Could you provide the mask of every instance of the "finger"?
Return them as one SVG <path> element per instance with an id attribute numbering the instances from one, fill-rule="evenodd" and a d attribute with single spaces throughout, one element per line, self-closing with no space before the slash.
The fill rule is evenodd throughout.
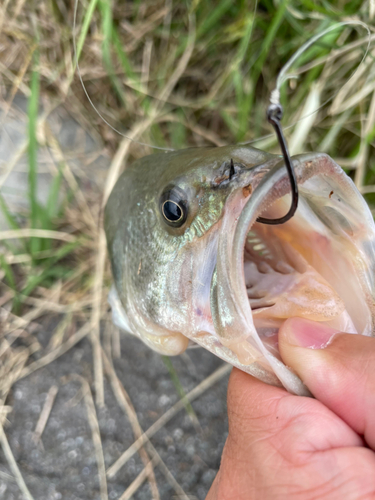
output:
<path id="1" fill-rule="evenodd" d="M 229 381 L 228 396 L 229 435 L 224 449 L 220 471 L 213 484 L 207 499 L 214 500 L 237 500 L 257 498 L 275 498 L 274 492 L 279 490 L 280 498 L 288 498 L 287 491 L 290 488 L 302 493 L 295 498 L 311 498 L 304 496 L 304 491 L 318 491 L 322 493 L 321 498 L 334 498 L 324 489 L 328 486 L 341 491 L 343 481 L 358 493 L 359 484 L 355 474 L 340 475 L 332 464 L 339 464 L 342 459 L 345 463 L 345 450 L 355 450 L 355 462 L 363 465 L 362 469 L 368 472 L 369 450 L 362 448 L 363 441 L 353 430 L 332 412 L 316 399 L 294 396 L 282 389 L 267 385 L 234 368 Z M 360 481 L 368 489 L 364 476 L 359 474 Z M 375 458 L 369 464 L 375 466 Z M 357 498 L 354 494 L 346 498 Z"/>
<path id="2" fill-rule="evenodd" d="M 375 339 L 361 335 L 345 334 L 321 324 L 299 318 L 291 318 L 285 322 L 279 332 L 279 347 L 283 361 L 295 371 L 317 399 L 329 408 L 359 434 L 363 435 L 370 448 L 375 449 Z"/>
<path id="3" fill-rule="evenodd" d="M 272 442 L 272 446 L 281 449 L 285 447 L 285 454 L 294 455 L 303 452 L 322 451 L 340 446 L 361 446 L 363 442 L 356 433 L 332 412 L 319 402 L 311 398 L 294 396 L 282 389 L 268 385 L 239 370 L 234 368 L 229 379 L 228 392 L 228 412 L 229 434 L 231 438 L 241 448 L 243 443 L 247 448 L 250 443 L 254 443 L 253 451 L 257 453 L 257 442 Z"/>

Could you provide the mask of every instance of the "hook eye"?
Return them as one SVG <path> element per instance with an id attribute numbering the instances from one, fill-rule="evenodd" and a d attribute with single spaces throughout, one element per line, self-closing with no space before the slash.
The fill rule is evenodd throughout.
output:
<path id="1" fill-rule="evenodd" d="M 290 182 L 292 199 L 291 206 L 287 214 L 280 218 L 274 219 L 269 219 L 261 217 L 257 218 L 257 222 L 270 225 L 276 225 L 283 224 L 293 217 L 298 207 L 298 197 L 299 197 L 297 181 L 290 157 L 286 141 L 282 130 L 281 123 L 280 124 L 283 114 L 283 107 L 279 104 L 271 104 L 267 110 L 267 117 L 269 122 L 271 123 L 275 130 L 284 159 Z"/>

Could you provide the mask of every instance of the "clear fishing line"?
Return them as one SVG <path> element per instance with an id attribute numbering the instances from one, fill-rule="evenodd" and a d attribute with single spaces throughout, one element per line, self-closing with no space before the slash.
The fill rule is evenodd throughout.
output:
<path id="1" fill-rule="evenodd" d="M 77 16 L 78 4 L 78 0 L 75 0 L 74 6 L 73 23 L 73 39 L 74 59 L 77 70 L 78 76 L 85 95 L 89 102 L 92 107 L 97 114 L 107 126 L 116 133 L 125 138 L 137 144 L 144 146 L 150 147 L 154 149 L 165 151 L 174 151 L 174 148 L 169 148 L 154 146 L 147 143 L 143 143 L 132 138 L 128 136 L 119 130 L 110 123 L 104 117 L 100 112 L 92 100 L 84 83 L 81 72 L 79 64 L 76 39 Z M 255 4 L 254 8 L 253 19 L 249 37 L 249 43 L 252 37 L 255 21 L 255 17 L 257 10 L 258 4 L 258 0 L 255 0 Z M 166 102 L 168 101 L 163 101 L 157 97 L 149 94 L 144 94 L 146 95 L 162 102 Z M 175 102 L 171 104 L 177 105 Z"/>
<path id="2" fill-rule="evenodd" d="M 315 110 L 308 114 L 303 116 L 293 123 L 283 128 L 287 130 L 306 118 L 316 113 L 334 98 L 339 92 L 343 88 L 350 82 L 364 62 L 368 54 L 371 43 L 371 32 L 367 24 L 359 20 L 351 20 L 337 23 L 333 25 L 312 37 L 299 48 L 283 67 L 279 73 L 276 82 L 276 87 L 271 93 L 270 100 L 271 104 L 280 104 L 280 90 L 282 85 L 287 81 L 294 78 L 298 78 L 298 76 L 292 74 L 288 74 L 288 71 L 299 57 L 318 40 L 327 34 L 343 26 L 361 26 L 367 31 L 368 37 L 367 46 L 364 54 L 360 62 L 355 70 L 343 86 Z M 92 100 L 84 83 L 80 69 L 78 58 L 76 39 L 78 0 L 75 0 L 73 22 L 73 41 L 74 57 L 78 75 L 81 85 L 88 100 L 93 109 L 106 125 L 116 133 L 129 140 L 140 145 L 163 151 L 174 151 L 173 148 L 160 147 L 138 141 L 128 136 L 109 123 L 100 112 Z M 250 144 L 270 137 L 274 134 L 269 134 L 250 141 L 246 141 L 238 144 Z M 250 40 L 252 35 L 256 11 L 257 11 L 258 0 L 255 1 L 254 18 L 251 29 Z M 156 99 L 159 98 L 151 96 Z"/>
<path id="3" fill-rule="evenodd" d="M 316 113 L 332 100 L 333 100 L 340 91 L 350 82 L 364 62 L 368 54 L 371 43 L 371 32 L 367 24 L 358 20 L 353 20 L 351 21 L 345 21 L 337 23 L 317 34 L 300 47 L 279 72 L 275 89 L 271 92 L 270 103 L 278 105 L 280 104 L 280 90 L 282 85 L 288 80 L 298 78 L 298 76 L 287 73 L 295 61 L 311 46 L 319 39 L 329 33 L 343 26 L 350 25 L 358 25 L 362 27 L 367 31 L 368 37 L 367 46 L 364 54 L 360 62 L 357 67 L 342 87 L 338 90 L 316 109 L 310 113 L 303 116 L 291 124 L 283 127 L 284 130 L 288 130 L 304 119 L 309 117 Z M 274 134 L 268 134 L 255 139 L 239 143 L 242 144 L 250 144 L 272 137 Z"/>
<path id="4" fill-rule="evenodd" d="M 341 88 L 324 102 L 322 105 L 312 112 L 302 117 L 289 127 L 308 117 L 317 112 L 321 109 L 337 95 L 339 91 L 347 85 L 355 75 L 365 60 L 369 51 L 371 40 L 371 32 L 367 24 L 359 20 L 353 20 L 349 21 L 345 21 L 337 23 L 317 34 L 310 39 L 301 46 L 283 67 L 280 71 L 276 83 L 276 88 L 271 93 L 270 100 L 271 104 L 280 104 L 280 90 L 283 83 L 293 78 L 298 78 L 292 74 L 288 74 L 288 71 L 299 57 L 318 40 L 327 34 L 343 26 L 358 25 L 363 27 L 367 31 L 368 39 L 366 50 L 360 62 L 355 70 Z"/>
<path id="5" fill-rule="evenodd" d="M 91 98 L 83 81 L 82 75 L 80 69 L 78 58 L 76 39 L 76 24 L 78 4 L 78 0 L 75 0 L 74 8 L 73 23 L 73 44 L 75 65 L 76 65 L 78 75 L 81 85 L 88 100 L 93 109 L 108 127 L 118 134 L 132 142 L 133 142 L 142 146 L 150 147 L 154 149 L 165 151 L 175 151 L 171 148 L 160 147 L 138 141 L 126 135 L 109 123 L 103 116 L 97 108 L 93 102 Z"/>

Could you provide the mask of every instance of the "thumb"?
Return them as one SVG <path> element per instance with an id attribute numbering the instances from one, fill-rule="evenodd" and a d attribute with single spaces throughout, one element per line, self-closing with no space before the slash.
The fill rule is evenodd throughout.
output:
<path id="1" fill-rule="evenodd" d="M 279 332 L 279 348 L 284 363 L 295 371 L 316 398 L 329 408 L 359 434 L 363 435 L 368 445 L 375 450 L 375 339 L 365 336 L 342 333 L 327 326 L 319 323 L 298 318 L 290 318 L 284 323 Z"/>

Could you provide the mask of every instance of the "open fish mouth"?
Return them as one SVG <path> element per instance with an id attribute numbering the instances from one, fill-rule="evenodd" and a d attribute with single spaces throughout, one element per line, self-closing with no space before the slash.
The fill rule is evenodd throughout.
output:
<path id="1" fill-rule="evenodd" d="M 290 186 L 282 161 L 268 166 L 264 164 L 261 168 L 269 171 L 254 188 L 250 197 L 243 186 L 234 192 L 227 201 L 219 237 L 216 271 L 211 286 L 211 309 L 214 325 L 222 347 L 217 354 L 241 369 L 273 384 L 281 382 L 291 392 L 302 394 L 306 393 L 302 383 L 281 361 L 278 349 L 278 329 L 287 318 L 296 316 L 324 323 L 339 330 L 355 334 L 372 335 L 374 314 L 373 308 L 374 286 L 374 222 L 368 207 L 352 182 L 332 159 L 323 154 L 294 156 L 293 162 L 298 181 L 300 197 L 298 209 L 294 217 L 285 224 L 270 227 L 256 222 L 257 217 L 277 218 L 285 214 L 290 206 Z"/>
<path id="2" fill-rule="evenodd" d="M 106 207 L 106 233 L 115 284 L 109 297 L 114 323 L 122 329 L 135 335 L 157 352 L 169 355 L 181 354 L 190 344 L 198 344 L 240 369 L 268 383 L 285 387 L 289 392 L 302 395 L 308 393 L 301 380 L 282 363 L 278 348 L 278 330 L 285 320 L 296 316 L 324 323 L 339 330 L 355 334 L 374 335 L 375 224 L 369 208 L 351 180 L 329 156 L 317 153 L 293 157 L 292 161 L 299 189 L 299 207 L 291 219 L 281 225 L 265 225 L 256 221 L 259 217 L 271 219 L 283 217 L 290 207 L 290 183 L 283 159 L 246 146 L 227 147 L 220 148 L 187 149 L 167 154 L 144 157 L 125 170 L 113 190 Z M 160 208 L 165 197 L 180 210 L 168 217 Z M 154 176 L 149 178 L 150 168 Z"/>

